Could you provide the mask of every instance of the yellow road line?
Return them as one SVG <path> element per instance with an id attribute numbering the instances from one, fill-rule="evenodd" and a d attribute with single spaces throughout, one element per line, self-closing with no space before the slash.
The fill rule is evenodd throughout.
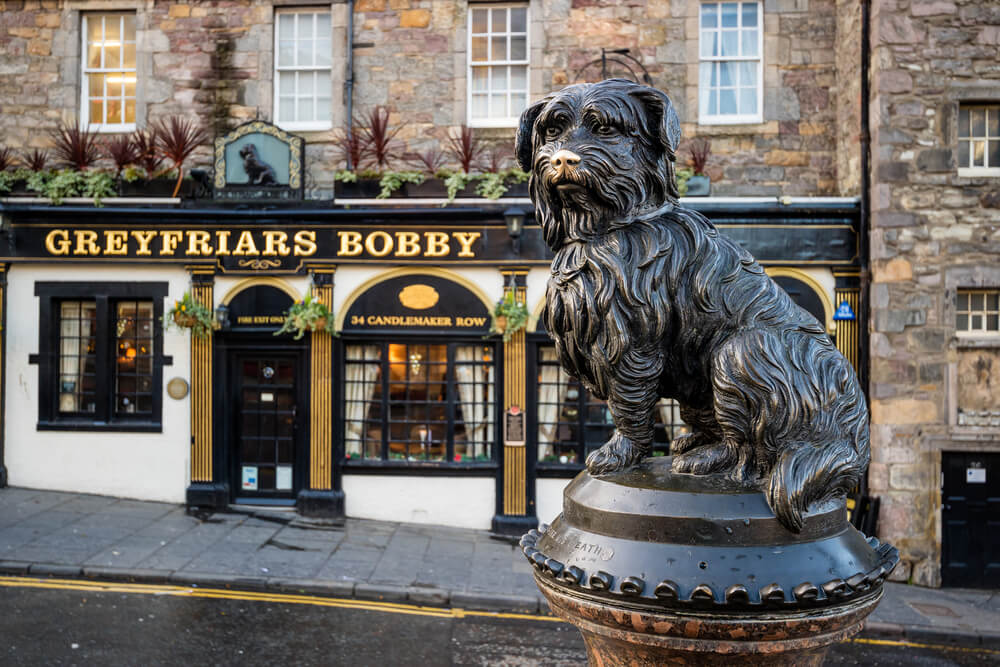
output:
<path id="1" fill-rule="evenodd" d="M 67 590 L 97 593 L 118 593 L 215 599 L 224 599 L 289 604 L 295 604 L 444 618 L 481 617 L 563 623 L 561 619 L 552 616 L 432 607 L 399 603 L 275 593 L 169 585 L 120 583 L 89 580 L 75 580 L 6 576 L 0 576 L 0 587 L 14 587 Z M 883 639 L 855 638 L 849 642 L 860 644 L 953 651 L 990 655 L 1000 655 L 1000 650 L 943 645 Z"/>
<path id="2" fill-rule="evenodd" d="M 481 611 L 456 608 L 440 608 L 398 603 L 327 597 L 168 585 L 136 584 L 81 580 L 72 580 L 25 577 L 0 577 L 0 586 L 68 590 L 99 593 L 120 593 L 216 599 L 227 599 L 288 604 L 296 604 L 445 618 L 482 617 L 557 622 L 564 622 L 555 617 L 529 614 Z"/>
<path id="3" fill-rule="evenodd" d="M 922 648 L 938 650 L 943 650 L 992 655 L 1000 655 L 1000 650 L 981 648 L 964 647 L 948 645 L 929 644 L 897 640 L 893 640 L 862 638 L 856 638 L 849 640 L 854 643 L 875 645 L 894 646 L 913 648 Z"/>

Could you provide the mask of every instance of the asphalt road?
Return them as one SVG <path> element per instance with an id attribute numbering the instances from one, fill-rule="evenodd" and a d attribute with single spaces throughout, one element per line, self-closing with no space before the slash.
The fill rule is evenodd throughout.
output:
<path id="1" fill-rule="evenodd" d="M 136 586 L 79 582 L 0 578 L 0 664 L 7 665 L 342 665 L 566 665 L 586 664 L 582 641 L 574 627 L 542 617 L 417 607 L 408 605 L 275 594 L 183 589 L 169 586 Z M 832 648 L 827 665 L 919 665 L 932 667 L 999 664 L 1000 652 L 858 640 Z"/>

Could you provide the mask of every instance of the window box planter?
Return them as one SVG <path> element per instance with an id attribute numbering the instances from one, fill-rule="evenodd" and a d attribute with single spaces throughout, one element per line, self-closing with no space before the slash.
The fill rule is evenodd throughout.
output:
<path id="1" fill-rule="evenodd" d="M 710 196 L 710 186 L 711 182 L 709 176 L 700 175 L 696 175 L 690 177 L 687 181 L 687 189 L 686 196 L 690 197 L 703 196 Z"/>
<path id="2" fill-rule="evenodd" d="M 118 188 L 120 197 L 172 197 L 176 182 L 176 178 L 157 178 L 149 180 L 141 179 L 131 182 L 121 181 Z M 195 181 L 185 178 L 178 193 L 178 197 L 193 197 Z"/>
<path id="3" fill-rule="evenodd" d="M 359 179 L 354 182 L 336 181 L 334 188 L 335 198 L 376 198 L 381 190 L 380 184 L 378 179 Z"/>

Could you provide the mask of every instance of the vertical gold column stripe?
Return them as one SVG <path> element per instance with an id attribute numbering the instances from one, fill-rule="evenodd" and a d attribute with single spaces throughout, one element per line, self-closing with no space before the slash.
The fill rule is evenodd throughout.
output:
<path id="1" fill-rule="evenodd" d="M 835 307 L 839 307 L 840 302 L 847 301 L 855 314 L 855 320 L 836 320 L 836 346 L 852 365 L 856 372 L 860 374 L 859 363 L 860 354 L 859 323 L 857 318 L 859 311 L 860 294 L 858 289 L 835 290 Z"/>
<path id="2" fill-rule="evenodd" d="M 320 490 L 330 490 L 332 486 L 332 379 L 331 375 L 332 363 L 332 337 L 327 331 L 316 331 L 311 333 L 310 390 L 310 467 L 309 476 L 311 489 Z M 328 307 L 332 307 L 332 285 L 320 285 L 312 287 L 313 296 Z"/>
<path id="3" fill-rule="evenodd" d="M 191 456 L 192 466 L 192 481 L 203 482 L 213 482 L 212 446 L 212 336 L 201 337 L 191 334 L 191 412 L 192 446 Z M 214 308 L 212 285 L 200 285 L 192 289 L 193 298 L 210 309 Z"/>
<path id="4" fill-rule="evenodd" d="M 525 331 L 522 329 L 511 336 L 504 346 L 504 360 L 505 411 L 514 404 L 525 411 L 526 393 L 526 352 Z M 527 513 L 526 500 L 526 447 L 504 447 L 504 479 L 503 483 L 504 495 L 503 501 L 504 515 L 523 515 Z M 505 295 L 513 288 L 518 303 L 525 303 L 526 291 L 525 287 L 505 287 Z"/>

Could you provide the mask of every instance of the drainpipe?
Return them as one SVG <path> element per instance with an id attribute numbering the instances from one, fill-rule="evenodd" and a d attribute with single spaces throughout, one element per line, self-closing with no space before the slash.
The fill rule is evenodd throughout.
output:
<path id="1" fill-rule="evenodd" d="M 871 173 L 870 98 L 870 66 L 871 54 L 870 19 L 871 0 L 861 0 L 861 112 L 860 116 L 861 134 L 860 138 L 861 150 L 861 207 L 859 219 L 860 291 L 859 306 L 859 330 L 862 334 L 860 355 L 861 385 L 870 403 L 870 283 L 871 279 L 870 266 L 870 221 L 872 177 Z"/>
<path id="2" fill-rule="evenodd" d="M 353 90 L 354 86 L 353 65 L 354 33 L 353 34 L 354 0 L 347 0 L 347 16 L 346 67 L 344 87 L 344 92 L 346 112 L 346 126 L 349 130 L 353 125 Z M 347 169 L 350 170 L 356 166 L 351 163 L 350 151 L 346 151 L 347 155 Z"/>

